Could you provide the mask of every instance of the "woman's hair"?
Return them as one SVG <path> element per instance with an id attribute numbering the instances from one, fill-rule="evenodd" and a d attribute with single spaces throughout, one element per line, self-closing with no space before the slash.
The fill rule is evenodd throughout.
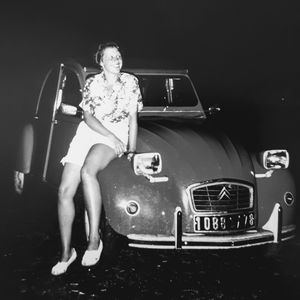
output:
<path id="1" fill-rule="evenodd" d="M 117 48 L 115 49 L 119 50 L 119 46 L 114 42 L 107 42 L 99 44 L 97 51 L 94 56 L 95 60 L 95 61 L 99 66 L 104 54 L 104 50 L 107 48 Z"/>

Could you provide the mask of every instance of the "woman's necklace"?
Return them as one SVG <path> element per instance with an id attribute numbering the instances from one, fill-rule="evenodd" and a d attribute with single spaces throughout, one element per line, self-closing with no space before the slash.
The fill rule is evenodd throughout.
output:
<path id="1" fill-rule="evenodd" d="M 117 82 L 119 77 L 118 76 L 110 77 L 110 79 L 109 81 L 107 77 L 104 72 L 105 91 L 106 95 L 107 98 L 111 98 L 114 92 L 114 87 Z"/>
<path id="2" fill-rule="evenodd" d="M 109 84 L 105 86 L 105 92 L 107 97 L 110 98 L 111 98 L 112 95 L 114 91 L 113 86 L 113 84 Z"/>

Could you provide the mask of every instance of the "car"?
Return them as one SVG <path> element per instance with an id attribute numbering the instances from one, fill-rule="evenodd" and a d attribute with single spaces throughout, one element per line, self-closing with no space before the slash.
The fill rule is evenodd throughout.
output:
<path id="1" fill-rule="evenodd" d="M 280 243 L 295 237 L 296 227 L 296 188 L 294 178 L 289 170 L 290 156 L 285 147 L 252 152 L 220 130 L 209 126 L 208 119 L 220 110 L 219 106 L 204 109 L 190 76 L 188 70 L 160 69 L 124 69 L 123 71 L 133 74 L 138 78 L 143 100 L 144 107 L 139 113 L 139 126 L 137 144 L 137 152 L 131 162 L 124 156 L 112 161 L 106 169 L 98 174 L 101 190 L 106 223 L 119 235 L 125 237 L 130 247 L 156 249 L 233 249 Z M 71 140 L 83 115 L 79 105 L 85 80 L 100 72 L 97 68 L 85 67 L 73 60 L 66 60 L 51 67 L 45 77 L 41 87 L 34 115 L 29 123 L 24 126 L 18 148 L 19 152 L 14 176 L 16 191 L 21 192 L 28 176 L 57 189 L 63 167 L 60 161 L 67 151 Z"/>

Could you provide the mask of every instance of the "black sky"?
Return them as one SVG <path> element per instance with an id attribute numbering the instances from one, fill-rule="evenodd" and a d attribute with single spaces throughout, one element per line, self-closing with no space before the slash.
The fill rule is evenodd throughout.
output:
<path id="1" fill-rule="evenodd" d="M 29 65 L 37 61 L 45 61 L 70 55 L 78 59 L 84 64 L 92 63 L 92 54 L 100 41 L 115 40 L 120 44 L 128 63 L 140 60 L 145 64 L 158 60 L 158 64 L 165 64 L 187 67 L 208 80 L 236 80 L 240 81 L 247 80 L 252 76 L 264 78 L 270 76 L 292 76 L 299 71 L 299 51 L 300 15 L 299 6 L 292 1 L 232 1 L 198 0 L 180 1 L 176 0 L 152 1 L 91 1 L 41 1 L 37 2 L 27 1 L 9 4 L 13 6 L 2 12 L 2 22 L 4 54 L 14 57 L 15 62 Z"/>
<path id="2" fill-rule="evenodd" d="M 52 1 L 12 1 L 4 3 L 0 11 L 1 61 L 1 72 L 2 108 L 6 113 L 0 125 L 6 124 L 8 119 L 16 123 L 28 112 L 37 95 L 36 87 L 40 85 L 45 70 L 52 62 L 66 57 L 76 58 L 82 65 L 92 65 L 94 52 L 99 42 L 114 40 L 120 45 L 123 53 L 125 67 L 165 67 L 188 68 L 200 95 L 207 106 L 216 102 L 243 106 L 246 101 L 273 103 L 283 98 L 294 104 L 299 102 L 300 60 L 300 7 L 297 1 L 276 0 L 270 1 L 189 0 L 183 1 L 176 0 L 80 1 Z"/>

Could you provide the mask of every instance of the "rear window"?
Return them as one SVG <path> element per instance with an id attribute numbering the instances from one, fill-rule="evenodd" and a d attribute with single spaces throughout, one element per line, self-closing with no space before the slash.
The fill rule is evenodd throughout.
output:
<path id="1" fill-rule="evenodd" d="M 144 106 L 167 106 L 172 107 L 195 106 L 198 104 L 198 100 L 192 85 L 188 77 L 184 76 L 180 76 L 144 75 L 138 75 L 141 92 L 143 97 L 143 102 Z"/>

